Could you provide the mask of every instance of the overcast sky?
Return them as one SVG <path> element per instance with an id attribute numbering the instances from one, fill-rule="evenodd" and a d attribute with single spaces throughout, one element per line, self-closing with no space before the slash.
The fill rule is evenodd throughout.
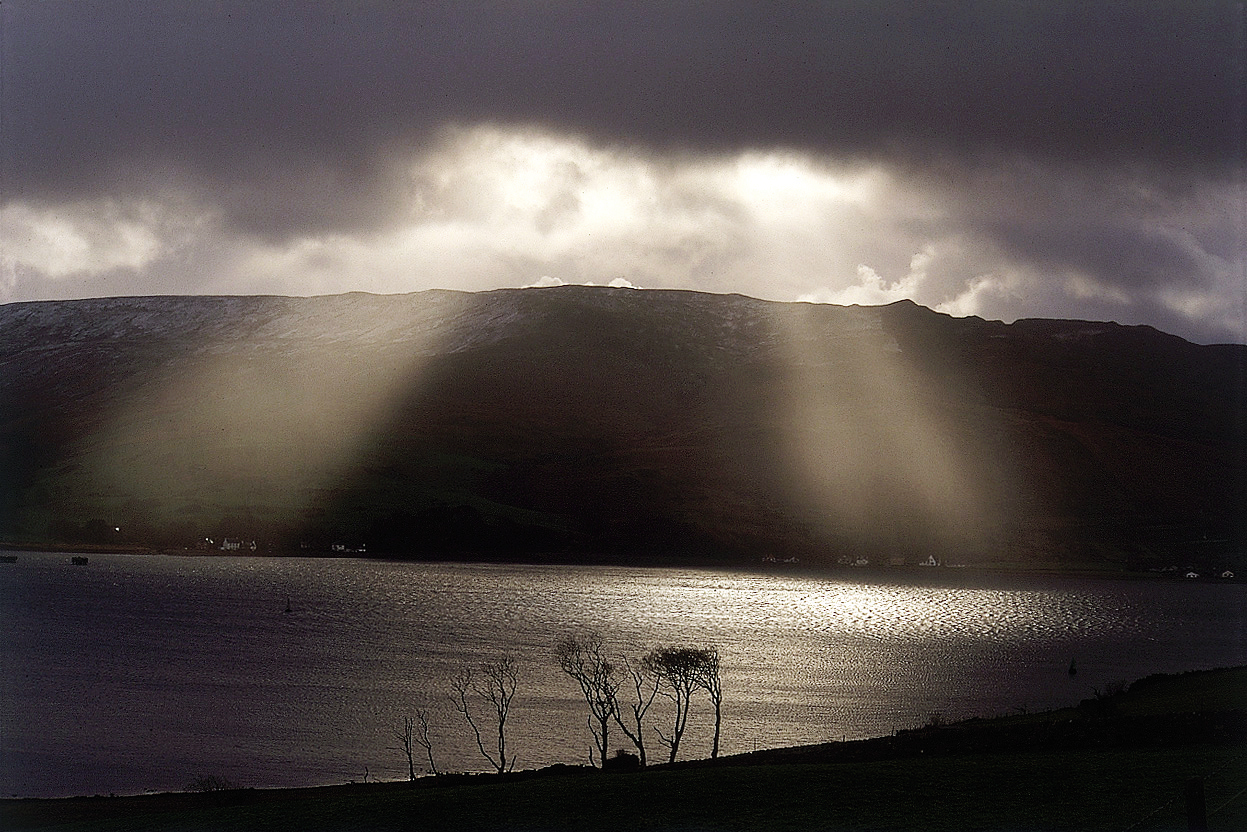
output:
<path id="1" fill-rule="evenodd" d="M 1244 88 L 1247 41 L 1242 4 L 1177 1 L 1151 3 L 688 2 L 304 2 L 5 0 L 0 9 L 0 302 L 130 294 L 406 292 L 434 287 L 470 289 L 585 282 L 742 293 L 769 299 L 874 304 L 906 297 L 948 313 L 1000 319 L 1045 316 L 1146 323 L 1200 342 L 1245 341 Z"/>

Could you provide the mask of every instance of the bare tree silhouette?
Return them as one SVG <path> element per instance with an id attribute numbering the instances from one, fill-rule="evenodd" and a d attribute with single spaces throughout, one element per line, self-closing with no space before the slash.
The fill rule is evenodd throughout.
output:
<path id="1" fill-rule="evenodd" d="M 617 693 L 621 684 L 616 667 L 605 655 L 601 636 L 597 632 L 590 631 L 577 635 L 569 635 L 556 645 L 556 654 L 561 669 L 578 683 L 589 710 L 588 724 L 594 738 L 598 760 L 594 759 L 594 748 L 590 748 L 590 762 L 604 766 L 607 758 L 610 724 L 618 713 Z"/>
<path id="2" fill-rule="evenodd" d="M 511 702 L 515 694 L 517 685 L 517 664 L 511 656 L 507 655 L 495 661 L 482 663 L 479 667 L 480 679 L 476 678 L 470 666 L 464 668 L 452 681 L 454 692 L 451 698 L 455 708 L 465 718 L 472 730 L 481 754 L 492 764 L 499 774 L 513 769 L 516 757 L 507 760 L 506 727 Z M 496 728 L 496 754 L 486 749 L 478 724 L 472 713 L 469 701 L 469 694 L 489 705 Z"/>
<path id="3" fill-rule="evenodd" d="M 674 722 L 670 737 L 656 728 L 661 743 L 670 749 L 669 763 L 676 760 L 680 743 L 686 730 L 689 708 L 694 691 L 704 687 L 708 649 L 685 646 L 668 646 L 656 648 L 646 655 L 643 661 L 645 669 L 659 680 L 661 693 L 672 700 L 675 706 Z"/>
<path id="4" fill-rule="evenodd" d="M 648 765 L 643 726 L 645 717 L 659 692 L 661 681 L 658 676 L 646 671 L 644 660 L 635 664 L 625 656 L 622 660 L 632 682 L 635 693 L 635 699 L 629 703 L 630 719 L 627 723 L 623 718 L 623 709 L 616 704 L 615 719 L 620 728 L 637 749 L 639 756 L 639 763 L 641 767 Z"/>
<path id="5" fill-rule="evenodd" d="M 403 729 L 394 735 L 401 742 L 401 749 L 404 753 L 407 761 L 409 773 L 409 780 L 414 782 L 416 778 L 414 763 L 414 721 L 412 717 L 408 716 L 403 716 Z"/>
<path id="6" fill-rule="evenodd" d="M 440 773 L 434 761 L 428 714 L 427 710 L 423 708 L 416 708 L 416 718 L 419 731 L 414 736 L 416 743 L 425 749 L 430 771 L 434 776 Z"/>
<path id="7" fill-rule="evenodd" d="M 719 754 L 722 708 L 722 693 L 720 669 L 720 659 L 717 647 L 700 648 L 701 660 L 696 672 L 696 685 L 706 691 L 714 707 L 715 715 L 713 741 L 711 755 L 711 759 L 716 759 Z"/>
<path id="8" fill-rule="evenodd" d="M 409 780 L 414 781 L 416 777 L 415 766 L 416 746 L 423 747 L 428 761 L 430 772 L 436 776 L 439 772 L 433 759 L 432 743 L 427 709 L 421 708 L 415 708 L 415 717 L 403 716 L 403 729 L 395 735 L 406 758 L 408 767 Z"/>

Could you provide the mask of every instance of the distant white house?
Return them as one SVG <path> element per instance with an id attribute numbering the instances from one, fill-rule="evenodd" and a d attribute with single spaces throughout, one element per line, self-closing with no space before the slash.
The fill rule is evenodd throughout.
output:
<path id="1" fill-rule="evenodd" d="M 225 538 L 220 547 L 220 551 L 257 551 L 257 545 L 255 540 L 248 540 Z"/>

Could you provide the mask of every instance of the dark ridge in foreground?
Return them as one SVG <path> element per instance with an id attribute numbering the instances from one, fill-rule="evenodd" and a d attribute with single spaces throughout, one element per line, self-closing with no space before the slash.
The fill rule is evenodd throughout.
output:
<path id="1" fill-rule="evenodd" d="M 867 308 L 767 302 L 740 296 L 585 287 L 467 293 L 432 291 L 400 296 L 123 298 L 0 305 L 0 542 L 11 545 L 138 546 L 234 553 L 325 553 L 438 558 L 700 558 L 724 564 L 796 558 L 805 563 L 1005 563 L 1213 573 L 1247 570 L 1247 444 L 1244 440 L 1245 345 L 1199 346 L 1146 327 L 1079 321 L 1025 320 L 1010 324 L 938 314 L 909 302 Z"/>
<path id="2" fill-rule="evenodd" d="M 1247 667 L 1144 678 L 1119 692 L 1085 701 L 1076 708 L 927 727 L 877 739 L 764 751 L 615 774 L 570 765 L 503 775 L 445 775 L 409 782 L 272 790 L 236 790 L 114 798 L 0 800 L 0 820 L 6 829 L 148 830 L 389 829 L 878 829 L 1176 829 L 1186 813 L 1181 797 L 1194 778 L 1207 793 L 1208 829 L 1242 829 L 1247 809 Z"/>
<path id="3" fill-rule="evenodd" d="M 1163 674 L 1139 680 L 1122 690 L 1085 700 L 1076 708 L 987 719 L 978 718 L 942 725 L 936 717 L 926 727 L 898 731 L 894 736 L 839 743 L 764 750 L 723 759 L 724 764 L 832 763 L 874 761 L 926 755 L 1001 753 L 1024 749 L 1035 752 L 1067 752 L 1081 750 L 1175 748 L 1191 744 L 1247 746 L 1247 668 L 1230 668 L 1172 676 Z"/>

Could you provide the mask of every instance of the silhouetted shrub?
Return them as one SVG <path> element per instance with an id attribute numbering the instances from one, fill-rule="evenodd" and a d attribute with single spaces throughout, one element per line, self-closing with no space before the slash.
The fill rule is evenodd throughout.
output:
<path id="1" fill-rule="evenodd" d="M 614 771 L 627 771 L 638 770 L 640 767 L 640 760 L 638 756 L 624 749 L 618 749 L 613 757 L 609 758 L 604 761 L 602 766 L 603 770 Z"/>
<path id="2" fill-rule="evenodd" d="M 222 777 L 210 775 L 195 779 L 187 785 L 185 790 L 191 792 L 216 792 L 240 789 L 239 785 Z"/>

